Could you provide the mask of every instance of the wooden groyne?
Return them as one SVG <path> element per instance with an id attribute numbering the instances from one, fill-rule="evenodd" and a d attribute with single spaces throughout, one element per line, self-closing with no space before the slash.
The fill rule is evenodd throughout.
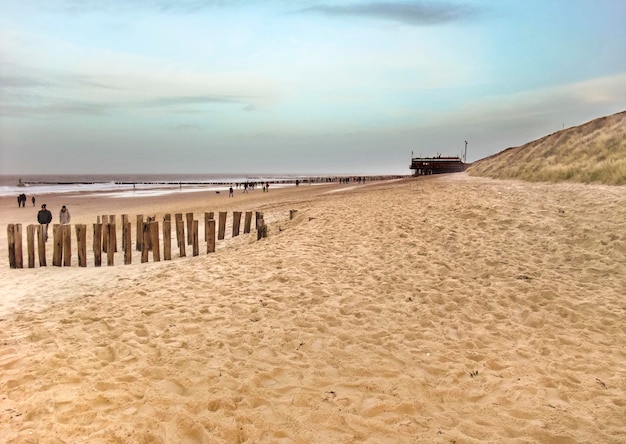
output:
<path id="1" fill-rule="evenodd" d="M 117 225 L 118 218 L 114 215 L 98 215 L 96 223 L 92 224 L 91 249 L 93 256 L 93 266 L 100 267 L 105 260 L 108 267 L 115 265 L 116 253 L 121 248 L 125 265 L 131 264 L 133 259 L 133 251 L 140 252 L 140 262 L 155 262 L 172 260 L 173 253 L 172 242 L 175 238 L 178 257 L 198 256 L 200 252 L 199 220 L 191 213 L 176 213 L 172 221 L 171 214 L 165 214 L 161 223 L 153 216 L 136 215 L 134 231 L 128 214 L 121 215 L 121 225 Z M 7 229 L 9 264 L 11 268 L 35 268 L 38 260 L 38 267 L 48 266 L 46 247 L 52 245 L 52 266 L 64 267 L 71 266 L 74 251 L 76 253 L 78 267 L 87 267 L 88 260 L 88 229 L 86 224 L 63 225 L 55 224 L 51 226 L 51 243 L 46 240 L 46 225 L 29 224 L 26 228 L 26 251 L 27 263 L 24 264 L 22 224 L 8 224 Z M 257 230 L 257 240 L 267 236 L 267 229 L 261 212 L 248 212 L 234 211 L 232 215 L 232 224 L 231 239 L 243 234 L 251 233 L 253 228 Z M 205 212 L 202 220 L 204 227 L 203 236 L 207 254 L 214 253 L 216 249 L 216 241 L 226 239 L 227 212 L 219 212 L 217 223 L 212 212 Z M 255 226 L 251 227 L 253 214 L 255 214 Z M 75 236 L 76 241 L 74 250 L 72 240 Z M 243 228 L 241 223 L 243 215 Z"/>

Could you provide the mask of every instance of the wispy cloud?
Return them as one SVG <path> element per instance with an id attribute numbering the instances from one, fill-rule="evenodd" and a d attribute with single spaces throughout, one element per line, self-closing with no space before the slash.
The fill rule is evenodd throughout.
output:
<path id="1" fill-rule="evenodd" d="M 185 96 L 161 97 L 145 101 L 143 104 L 146 106 L 153 106 L 158 107 L 162 106 L 166 107 L 173 106 L 203 105 L 212 104 L 237 104 L 246 103 L 245 98 L 237 96 L 219 95 L 206 95 L 202 96 Z"/>
<path id="2" fill-rule="evenodd" d="M 188 113 L 196 113 L 203 110 L 205 106 L 214 105 L 240 105 L 242 110 L 249 111 L 253 108 L 244 97 L 236 96 L 205 95 L 195 96 L 175 96 L 159 97 L 143 100 L 121 100 L 113 98 L 112 100 L 80 100 L 33 94 L 14 93 L 6 95 L 6 100 L 0 103 L 0 115 L 16 117 L 49 116 L 62 116 L 66 115 L 87 116 L 99 116 L 108 115 L 121 110 L 130 111 L 128 110 L 154 109 L 175 114 Z"/>
<path id="3" fill-rule="evenodd" d="M 421 26 L 438 25 L 478 18 L 481 13 L 479 8 L 463 4 L 422 2 L 373 2 L 341 6 L 325 4 L 316 5 L 299 10 L 300 13 L 315 13 L 333 16 L 344 16 L 361 17 L 394 21 L 414 26 Z"/>

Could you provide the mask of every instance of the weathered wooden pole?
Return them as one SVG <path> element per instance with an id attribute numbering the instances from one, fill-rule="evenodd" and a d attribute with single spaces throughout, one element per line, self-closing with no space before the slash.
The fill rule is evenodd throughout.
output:
<path id="1" fill-rule="evenodd" d="M 177 238 L 177 245 L 180 249 L 181 242 L 185 243 L 184 238 L 184 224 L 182 231 L 179 228 L 179 222 L 182 222 L 182 213 L 175 213 L 175 223 Z"/>
<path id="2" fill-rule="evenodd" d="M 257 240 L 267 237 L 267 227 L 264 221 L 261 217 L 257 222 L 258 223 L 257 234 Z"/>
<path id="3" fill-rule="evenodd" d="M 193 213 L 186 213 L 187 231 L 187 243 L 188 245 L 192 245 L 192 241 L 193 237 L 192 233 L 193 217 Z"/>
<path id="4" fill-rule="evenodd" d="M 45 233 L 46 229 L 45 225 L 40 225 L 37 227 L 38 249 L 39 263 L 40 267 L 47 266 L 46 255 L 46 250 L 45 246 L 46 244 Z"/>
<path id="5" fill-rule="evenodd" d="M 107 249 L 109 244 L 109 237 L 108 228 L 107 226 L 109 222 L 109 218 L 108 215 L 102 215 L 102 223 L 103 227 L 102 234 L 102 251 L 106 253 L 107 253 Z"/>
<path id="6" fill-rule="evenodd" d="M 171 218 L 169 214 L 166 214 L 163 223 L 163 242 L 164 246 L 163 251 L 164 260 L 171 260 Z"/>
<path id="7" fill-rule="evenodd" d="M 10 268 L 17 269 L 16 250 L 16 224 L 9 224 L 7 227 L 8 249 L 9 261 Z"/>
<path id="8" fill-rule="evenodd" d="M 102 265 L 102 247 L 103 227 L 101 223 L 93 224 L 93 242 L 94 262 L 94 266 L 99 267 Z"/>
<path id="9" fill-rule="evenodd" d="M 147 247 L 150 252 L 152 249 L 152 237 L 150 233 L 150 229 L 148 226 L 149 237 L 148 235 L 147 242 Z M 149 216 L 147 217 L 146 218 L 146 223 L 150 224 L 151 222 L 156 220 L 156 216 Z"/>
<path id="10" fill-rule="evenodd" d="M 292 210 L 294 209 L 290 210 L 290 220 L 292 220 L 295 216 L 295 215 L 297 212 L 297 210 Z"/>
<path id="11" fill-rule="evenodd" d="M 262 219 L 263 219 L 263 214 L 264 213 L 256 211 L 258 212 L 255 212 L 255 227 L 258 231 L 259 224 L 259 220 Z"/>
<path id="12" fill-rule="evenodd" d="M 216 241 L 215 237 L 216 233 L 216 223 L 214 219 L 210 219 L 208 222 L 208 226 L 207 249 L 207 254 L 210 253 L 215 252 Z"/>
<path id="13" fill-rule="evenodd" d="M 36 225 L 32 224 L 27 225 L 27 240 L 28 268 L 35 268 L 35 237 Z"/>
<path id="14" fill-rule="evenodd" d="M 112 224 L 114 230 L 110 231 L 109 236 L 113 236 L 110 243 L 113 247 L 113 251 L 116 252 L 118 251 L 117 247 L 116 216 L 114 215 L 110 215 L 109 218 L 109 224 Z"/>
<path id="15" fill-rule="evenodd" d="M 179 256 L 181 257 L 185 257 L 186 255 L 185 248 L 184 227 L 184 223 L 182 220 L 182 216 L 179 220 L 177 217 L 176 223 L 176 227 L 177 237 L 179 249 Z"/>
<path id="16" fill-rule="evenodd" d="M 58 224 L 53 224 L 53 266 L 62 266 L 63 243 L 62 226 Z"/>
<path id="17" fill-rule="evenodd" d="M 252 211 L 248 211 L 245 213 L 244 228 L 244 234 L 250 233 L 251 229 L 251 223 L 252 215 Z"/>
<path id="18" fill-rule="evenodd" d="M 77 242 L 78 267 L 87 267 L 87 253 L 86 237 L 87 231 L 86 224 L 76 224 L 75 229 Z"/>
<path id="19" fill-rule="evenodd" d="M 116 227 L 115 223 L 110 222 L 105 226 L 108 234 L 107 236 L 109 243 L 107 247 L 107 266 L 114 266 L 114 254 L 116 250 L 116 236 L 115 238 Z M 108 220 L 111 221 L 111 219 Z"/>
<path id="20" fill-rule="evenodd" d="M 149 250 L 150 228 L 150 222 L 142 222 L 142 238 L 143 238 L 142 242 L 141 263 L 148 262 L 149 254 Z"/>
<path id="21" fill-rule="evenodd" d="M 160 262 L 160 252 L 159 229 L 159 225 L 158 221 L 154 220 L 150 222 L 150 234 L 153 256 L 153 262 Z"/>
<path id="22" fill-rule="evenodd" d="M 218 240 L 223 240 L 225 237 L 225 228 L 226 224 L 227 212 L 219 212 L 219 219 L 218 236 Z"/>
<path id="23" fill-rule="evenodd" d="M 205 242 L 208 242 L 208 221 L 214 219 L 214 213 L 212 212 L 206 212 L 204 213 L 205 227 L 205 236 L 204 238 Z"/>
<path id="24" fill-rule="evenodd" d="M 143 233 L 143 215 L 137 215 L 136 218 L 136 251 L 142 251 Z"/>
<path id="25" fill-rule="evenodd" d="M 63 266 L 71 266 L 71 225 L 67 224 L 61 226 L 63 247 Z"/>
<path id="26" fill-rule="evenodd" d="M 127 214 L 122 214 L 121 216 L 122 230 L 122 247 L 123 251 L 126 251 L 126 233 L 125 229 L 126 223 L 130 222 L 129 221 L 128 219 L 129 219 Z"/>
<path id="27" fill-rule="evenodd" d="M 133 252 L 132 248 L 131 223 L 126 216 L 126 221 L 123 225 L 123 236 L 124 264 L 126 265 L 132 263 L 132 252 Z"/>
<path id="28" fill-rule="evenodd" d="M 8 251 L 9 260 L 9 264 L 12 269 L 16 268 L 15 251 L 15 224 L 9 224 L 7 227 Z M 19 205 L 19 200 L 18 203 Z"/>
<path id="29" fill-rule="evenodd" d="M 192 223 L 192 255 L 194 256 L 198 256 L 199 254 L 199 239 L 198 220 L 194 220 Z"/>
<path id="30" fill-rule="evenodd" d="M 242 213 L 241 211 L 234 211 L 233 214 L 232 236 L 233 237 L 237 237 L 240 233 L 240 225 Z"/>

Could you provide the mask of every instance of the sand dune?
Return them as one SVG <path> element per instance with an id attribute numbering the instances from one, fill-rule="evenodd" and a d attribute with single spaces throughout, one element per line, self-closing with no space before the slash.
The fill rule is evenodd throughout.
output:
<path id="1" fill-rule="evenodd" d="M 467 172 L 471 175 L 501 179 L 517 179 L 530 181 L 591 183 L 613 185 L 626 185 L 626 110 L 612 115 L 598 118 L 584 124 L 559 131 L 517 147 L 513 147 L 472 163 Z"/>
<path id="2" fill-rule="evenodd" d="M 98 214 L 263 210 L 269 223 L 269 237 L 258 242 L 253 234 L 223 241 L 216 253 L 164 262 L 111 267 L 8 269 L 5 227 L 1 237 L 0 300 L 0 441 L 10 443 L 320 443 L 486 443 L 617 443 L 626 441 L 626 305 L 626 188 L 595 185 L 526 183 L 453 175 L 349 186 L 329 185 L 239 194 L 233 199 L 207 194 L 141 199 L 95 199 L 87 195 L 64 198 L 77 222 L 92 223 Z M 1 223 L 28 221 L 33 217 L 16 208 L 2 212 Z M 289 209 L 299 210 L 290 221 Z"/>

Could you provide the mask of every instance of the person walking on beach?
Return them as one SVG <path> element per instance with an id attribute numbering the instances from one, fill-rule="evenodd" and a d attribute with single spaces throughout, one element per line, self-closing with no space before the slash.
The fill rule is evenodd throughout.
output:
<path id="1" fill-rule="evenodd" d="M 63 205 L 60 212 L 59 216 L 60 224 L 69 224 L 70 222 L 71 217 L 69 211 L 65 205 Z"/>
<path id="2" fill-rule="evenodd" d="M 36 200 L 35 196 L 32 196 L 32 199 L 31 199 L 33 207 L 35 207 L 35 204 Z"/>
<path id="3" fill-rule="evenodd" d="M 233 192 L 233 188 L 232 185 L 229 189 L 229 197 L 233 197 L 234 196 Z"/>
<path id="4" fill-rule="evenodd" d="M 48 239 L 48 226 L 49 224 L 52 220 L 52 213 L 46 208 L 46 204 L 42 204 L 41 209 L 38 213 L 37 217 L 38 223 L 45 226 L 44 238 L 46 242 Z"/>

